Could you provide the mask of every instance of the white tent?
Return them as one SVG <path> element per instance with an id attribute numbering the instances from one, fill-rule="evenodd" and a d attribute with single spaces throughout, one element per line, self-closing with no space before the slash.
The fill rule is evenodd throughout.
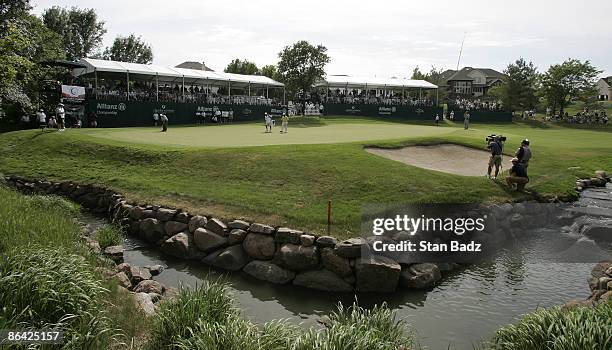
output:
<path id="1" fill-rule="evenodd" d="M 365 88 L 370 89 L 388 89 L 407 88 L 430 89 L 436 89 L 439 87 L 425 80 L 416 80 L 401 78 L 356 77 L 345 75 L 328 75 L 325 79 L 315 84 L 315 87 L 344 88 L 361 89 Z"/>
<path id="2" fill-rule="evenodd" d="M 86 66 L 83 68 L 77 68 L 72 71 L 74 76 L 81 76 L 100 73 L 122 73 L 133 78 L 149 80 L 156 80 L 162 82 L 183 82 L 193 84 L 231 84 L 232 88 L 242 88 L 250 86 L 254 88 L 271 87 L 284 87 L 284 84 L 264 76 L 235 74 L 164 66 L 143 64 L 103 60 L 87 58 L 83 58 L 78 62 Z"/>

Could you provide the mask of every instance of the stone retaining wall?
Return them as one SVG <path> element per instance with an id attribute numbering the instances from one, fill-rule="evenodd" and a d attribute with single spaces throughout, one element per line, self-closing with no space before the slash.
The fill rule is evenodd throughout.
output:
<path id="1" fill-rule="evenodd" d="M 121 225 L 130 234 L 158 247 L 164 253 L 177 258 L 195 260 L 223 270 L 243 272 L 257 279 L 276 284 L 292 284 L 318 290 L 333 292 L 392 292 L 399 288 L 410 289 L 431 288 L 441 279 L 442 273 L 458 268 L 458 264 L 449 263 L 439 264 L 426 263 L 414 264 L 401 264 L 386 256 L 373 255 L 365 259 L 360 259 L 362 246 L 369 243 L 361 237 L 340 241 L 333 237 L 282 227 L 274 227 L 260 223 L 253 223 L 240 220 L 225 221 L 214 217 L 191 214 L 182 210 L 127 202 L 122 195 L 98 186 L 64 182 L 35 181 L 18 177 L 7 177 L 7 184 L 25 192 L 61 195 L 69 198 L 95 213 L 106 215 L 112 221 Z M 515 223 L 532 221 L 544 224 L 553 219 L 546 207 L 539 211 L 533 211 L 521 203 L 515 205 L 507 204 L 495 206 L 490 211 L 497 227 L 494 235 L 488 239 L 497 241 L 520 236 L 522 231 L 521 226 Z"/>

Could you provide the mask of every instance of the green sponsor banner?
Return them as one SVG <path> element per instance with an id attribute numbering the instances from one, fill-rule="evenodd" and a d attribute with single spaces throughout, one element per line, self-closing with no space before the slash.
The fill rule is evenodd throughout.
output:
<path id="1" fill-rule="evenodd" d="M 386 118 L 394 119 L 413 120 L 434 120 L 437 113 L 442 117 L 443 107 L 438 107 L 405 106 L 403 105 L 393 106 L 369 104 L 337 104 L 329 103 L 324 105 L 326 114 L 331 115 L 349 115 Z"/>
<path id="2" fill-rule="evenodd" d="M 286 108 L 279 106 L 255 105 L 233 105 L 217 104 L 213 105 L 189 103 L 137 101 L 115 101 L 90 99 L 87 103 L 87 119 L 92 111 L 96 113 L 99 127 L 115 127 L 146 126 L 153 125 L 153 113 L 166 113 L 170 124 L 194 124 L 198 119 L 196 115 L 204 113 L 208 121 L 214 116 L 231 119 L 235 121 L 263 120 L 265 112 L 275 115 L 286 113 Z"/>

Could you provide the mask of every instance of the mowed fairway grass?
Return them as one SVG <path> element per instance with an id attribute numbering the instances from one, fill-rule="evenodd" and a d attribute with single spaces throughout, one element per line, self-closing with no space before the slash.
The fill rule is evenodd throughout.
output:
<path id="1" fill-rule="evenodd" d="M 121 192 L 134 201 L 179 207 L 197 213 L 228 218 L 243 218 L 275 225 L 285 225 L 320 233 L 325 233 L 327 201 L 333 201 L 333 236 L 346 237 L 358 235 L 362 205 L 370 203 L 434 203 L 499 202 L 533 198 L 573 198 L 575 177 L 590 176 L 597 169 L 612 170 L 612 133 L 607 131 L 581 130 L 538 124 L 474 124 L 468 132 L 459 125 L 444 124 L 440 127 L 362 119 L 336 118 L 291 121 L 288 135 L 281 135 L 276 127 L 273 134 L 265 134 L 261 123 L 192 127 L 171 126 L 166 134 L 155 128 L 94 129 L 68 130 L 63 133 L 32 130 L 0 134 L 0 173 L 31 177 L 102 184 Z M 502 184 L 485 179 L 486 164 L 482 164 L 483 177 L 465 177 L 418 168 L 367 153 L 363 147 L 370 145 L 385 147 L 451 142 L 484 149 L 484 137 L 491 133 L 502 133 L 507 136 L 506 153 L 513 153 L 522 138 L 528 137 L 532 142 L 534 157 L 530 166 L 529 194 L 512 194 Z M 505 157 L 504 166 L 508 168 L 510 157 Z"/>

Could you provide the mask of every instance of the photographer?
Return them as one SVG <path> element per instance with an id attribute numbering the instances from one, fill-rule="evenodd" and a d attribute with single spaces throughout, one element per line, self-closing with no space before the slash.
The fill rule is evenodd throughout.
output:
<path id="1" fill-rule="evenodd" d="M 513 165 L 510 171 L 510 175 L 506 179 L 507 184 L 514 190 L 514 184 L 517 184 L 516 191 L 523 191 L 525 187 L 529 180 L 527 173 L 523 165 L 519 162 L 518 158 L 514 158 L 511 160 Z"/>
<path id="2" fill-rule="evenodd" d="M 529 160 L 531 159 L 532 155 L 529 145 L 530 143 L 528 139 L 524 139 L 521 143 L 521 146 L 520 146 L 515 154 L 515 156 L 518 160 L 523 166 L 526 171 L 529 165 Z"/>
<path id="3" fill-rule="evenodd" d="M 496 179 L 499 173 L 500 168 L 502 163 L 503 143 L 502 137 L 499 135 L 493 135 L 486 139 L 490 141 L 487 147 L 491 152 L 491 154 L 488 165 L 487 177 L 491 178 L 491 172 L 494 165 L 495 168 L 495 173 L 492 178 Z"/>

